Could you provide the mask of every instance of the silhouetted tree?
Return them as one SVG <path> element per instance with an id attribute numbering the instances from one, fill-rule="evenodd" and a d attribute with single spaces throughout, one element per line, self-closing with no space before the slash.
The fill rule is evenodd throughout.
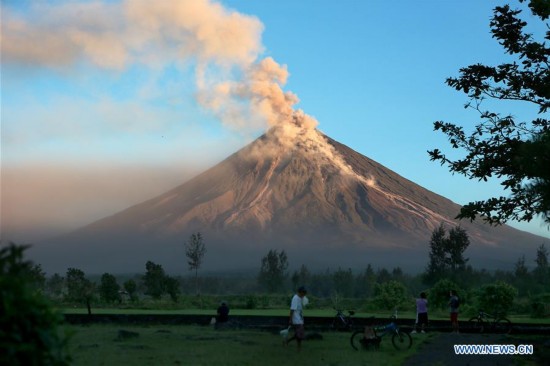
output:
<path id="1" fill-rule="evenodd" d="M 430 242 L 429 262 L 424 275 L 424 279 L 426 283 L 432 284 L 445 277 L 449 277 L 457 280 L 465 270 L 468 259 L 464 257 L 464 252 L 468 247 L 470 243 L 468 236 L 465 230 L 458 226 L 450 230 L 447 238 L 446 231 L 442 223 L 438 228 L 434 229 Z"/>
<path id="2" fill-rule="evenodd" d="M 165 274 L 164 270 L 160 264 L 156 264 L 149 260 L 146 264 L 146 273 L 143 277 L 143 283 L 145 287 L 145 294 L 157 300 L 160 299 L 165 292 Z"/>
<path id="3" fill-rule="evenodd" d="M 108 273 L 104 273 L 101 278 L 99 289 L 99 293 L 101 298 L 104 302 L 111 303 L 116 301 L 120 301 L 120 295 L 119 293 L 120 287 L 114 275 Z"/>
<path id="4" fill-rule="evenodd" d="M 186 250 L 186 255 L 188 259 L 188 265 L 190 271 L 195 270 L 195 281 L 196 293 L 198 296 L 199 292 L 198 270 L 202 263 L 203 258 L 206 252 L 206 247 L 201 233 L 197 232 L 196 234 L 192 234 L 189 239 L 185 244 Z"/>
<path id="5" fill-rule="evenodd" d="M 542 285 L 547 285 L 550 281 L 550 273 L 548 261 L 548 251 L 543 243 L 537 249 L 535 262 L 536 266 L 533 273 L 537 281 Z"/>
<path id="6" fill-rule="evenodd" d="M 46 284 L 46 288 L 49 295 L 55 298 L 59 298 L 62 296 L 64 285 L 64 278 L 57 273 L 55 273 L 47 280 Z"/>
<path id="7" fill-rule="evenodd" d="M 550 120 L 540 117 L 528 122 L 520 122 L 512 115 L 503 115 L 482 109 L 481 105 L 484 97 L 497 100 L 526 102 L 537 107 L 539 115 L 544 116 L 550 106 L 550 47 L 550 32 L 546 32 L 542 41 L 538 41 L 526 31 L 527 22 L 520 18 L 522 11 L 512 9 L 509 5 L 495 6 L 490 24 L 492 36 L 503 46 L 506 53 L 516 57 L 517 61 L 504 63 L 495 67 L 476 64 L 461 69 L 459 78 L 448 78 L 446 83 L 453 88 L 465 92 L 471 101 L 465 106 L 479 111 L 481 121 L 469 136 L 461 126 L 440 121 L 434 122 L 434 129 L 442 131 L 448 138 L 452 148 L 465 150 L 467 154 L 463 159 L 451 160 L 437 148 L 429 152 L 430 158 L 448 166 L 450 171 L 474 179 L 486 181 L 493 176 L 501 179 L 501 185 L 511 195 L 490 198 L 469 203 L 462 207 L 457 217 L 474 220 L 478 215 L 491 224 L 500 224 L 510 220 L 529 221 L 536 215 L 541 215 L 550 225 L 550 138 Z M 539 21 L 547 29 L 550 12 L 548 1 L 531 0 L 527 2 L 532 13 L 530 20 Z"/>
<path id="8" fill-rule="evenodd" d="M 464 252 L 470 244 L 469 238 L 465 230 L 459 226 L 452 228 L 449 232 L 449 237 L 447 240 L 446 253 L 447 251 L 447 263 L 451 272 L 456 274 L 456 271 L 461 271 L 461 272 L 465 270 L 468 259 L 464 257 Z"/>
<path id="9" fill-rule="evenodd" d="M 326 297 L 330 296 L 333 292 L 333 285 L 331 279 L 332 274 L 328 268 L 324 271 L 319 273 L 313 273 L 310 280 L 311 284 L 311 290 L 310 292 L 315 294 L 320 297 Z"/>
<path id="10" fill-rule="evenodd" d="M 432 284 L 443 278 L 446 274 L 446 270 L 447 266 L 446 261 L 446 232 L 442 223 L 438 228 L 434 229 L 430 241 L 429 263 L 426 269 L 424 277 L 426 282 Z"/>
<path id="11" fill-rule="evenodd" d="M 368 297 L 372 295 L 376 281 L 376 274 L 371 264 L 368 264 L 367 268 L 361 273 L 356 276 L 355 283 L 355 295 L 358 297 Z"/>
<path id="12" fill-rule="evenodd" d="M 26 274 L 31 282 L 34 283 L 35 287 L 40 290 L 42 291 L 45 289 L 46 279 L 46 274 L 43 270 L 40 264 L 35 264 L 33 263 L 28 269 L 27 273 Z"/>
<path id="13" fill-rule="evenodd" d="M 391 276 L 392 274 L 392 279 L 396 281 L 401 282 L 404 280 L 404 276 L 405 276 L 402 269 L 399 267 L 395 267 L 392 271 Z"/>
<path id="14" fill-rule="evenodd" d="M 61 314 L 55 311 L 41 292 L 37 290 L 36 283 L 27 275 L 33 266 L 32 262 L 23 260 L 23 252 L 28 248 L 11 243 L 9 245 L 0 249 L 0 365 L 48 365 L 65 366 L 70 364 L 70 357 L 67 351 L 67 336 L 60 331 L 63 324 L 63 318 Z"/>
<path id="15" fill-rule="evenodd" d="M 91 302 L 94 296 L 95 290 L 95 285 L 85 277 L 85 274 L 82 270 L 74 268 L 69 268 L 66 274 L 67 296 L 68 301 L 81 302 L 85 303 L 88 311 L 88 314 L 91 315 Z"/>
<path id="16" fill-rule="evenodd" d="M 165 285 L 166 291 L 169 295 L 171 299 L 173 302 L 177 302 L 179 294 L 180 294 L 180 285 L 179 281 L 175 278 L 174 277 L 166 276 L 165 279 Z"/>
<path id="17" fill-rule="evenodd" d="M 519 279 L 523 279 L 527 277 L 529 275 L 529 271 L 525 263 L 525 255 L 523 255 L 516 261 L 515 265 L 514 272 L 515 277 Z"/>
<path id="18" fill-rule="evenodd" d="M 387 282 L 391 280 L 391 275 L 389 271 L 385 268 L 379 268 L 377 271 L 377 277 L 376 281 L 378 284 Z"/>
<path id="19" fill-rule="evenodd" d="M 292 274 L 291 279 L 293 286 L 293 288 L 296 289 L 300 286 L 309 284 L 311 275 L 310 272 L 307 267 L 303 264 L 302 264 L 299 270 L 300 271 L 294 271 L 293 276 Z"/>
<path id="20" fill-rule="evenodd" d="M 134 302 L 137 300 L 137 285 L 135 281 L 131 279 L 130 279 L 126 281 L 125 281 L 123 285 L 124 290 L 128 293 L 128 297 L 129 296 L 131 301 Z"/>
<path id="21" fill-rule="evenodd" d="M 519 257 L 514 266 L 512 282 L 518 289 L 521 296 L 526 295 L 530 290 L 532 286 L 533 282 L 529 270 L 526 265 L 525 259 L 525 255 L 521 255 L 523 256 Z M 504 278 L 498 278 L 502 280 Z"/>
<path id="22" fill-rule="evenodd" d="M 280 253 L 276 250 L 270 250 L 267 255 L 262 258 L 260 272 L 258 278 L 259 284 L 272 293 L 281 289 L 287 276 L 288 260 L 287 255 L 283 249 Z"/>
<path id="23" fill-rule="evenodd" d="M 345 270 L 340 268 L 332 274 L 332 280 L 334 284 L 334 288 L 335 292 L 344 297 L 351 297 L 353 293 L 354 285 L 354 277 L 351 269 Z"/>

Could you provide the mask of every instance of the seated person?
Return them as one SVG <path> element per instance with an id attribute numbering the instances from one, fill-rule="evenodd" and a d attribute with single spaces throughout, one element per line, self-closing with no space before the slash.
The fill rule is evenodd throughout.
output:
<path id="1" fill-rule="evenodd" d="M 229 311 L 229 307 L 228 307 L 226 302 L 224 301 L 223 300 L 217 310 L 217 317 L 216 322 L 219 323 L 224 323 L 228 321 Z"/>

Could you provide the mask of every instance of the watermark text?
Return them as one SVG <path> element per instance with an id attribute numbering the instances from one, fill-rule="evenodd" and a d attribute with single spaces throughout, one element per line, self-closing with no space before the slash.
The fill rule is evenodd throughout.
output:
<path id="1" fill-rule="evenodd" d="M 454 351 L 456 355 L 532 355 L 534 350 L 532 345 L 516 345 L 510 344 L 498 345 L 500 344 L 486 345 L 467 344 L 463 345 L 454 345 Z"/>

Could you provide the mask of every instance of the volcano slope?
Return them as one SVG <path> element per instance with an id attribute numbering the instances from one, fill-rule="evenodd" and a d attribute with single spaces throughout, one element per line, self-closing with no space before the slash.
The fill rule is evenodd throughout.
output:
<path id="1" fill-rule="evenodd" d="M 292 267 L 304 264 L 311 268 L 363 268 L 369 263 L 376 267 L 401 267 L 407 270 L 420 271 L 428 261 L 429 241 L 432 231 L 441 224 L 449 228 L 459 224 L 454 218 L 460 206 L 404 178 L 387 168 L 313 129 L 295 136 L 290 140 L 282 138 L 284 132 L 273 129 L 210 169 L 181 185 L 159 196 L 102 219 L 62 237 L 36 246 L 31 253 L 47 269 L 62 271 L 72 266 L 96 273 L 105 272 L 142 271 L 147 260 L 158 262 L 173 271 L 185 271 L 184 243 L 192 232 L 201 231 L 208 249 L 203 269 L 218 270 L 257 268 L 263 255 L 270 249 L 285 249 Z M 467 230 L 472 244 L 465 254 L 473 265 L 482 263 L 486 269 L 509 267 L 523 254 L 533 253 L 545 239 L 507 226 L 491 227 L 481 223 L 459 222 Z"/>

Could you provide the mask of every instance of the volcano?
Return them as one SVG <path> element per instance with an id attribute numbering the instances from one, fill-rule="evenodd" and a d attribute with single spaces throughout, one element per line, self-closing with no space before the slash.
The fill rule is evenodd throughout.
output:
<path id="1" fill-rule="evenodd" d="M 92 273 L 142 271 L 147 260 L 160 263 L 171 271 L 182 272 L 186 270 L 184 243 L 192 233 L 199 231 L 203 234 L 207 249 L 203 269 L 224 270 L 258 267 L 262 256 L 270 249 L 285 249 L 291 266 L 306 265 L 310 268 L 363 268 L 369 263 L 376 267 L 400 267 L 407 270 L 420 271 L 427 264 L 430 237 L 433 230 L 442 224 L 449 228 L 459 224 L 467 230 L 471 243 L 466 255 L 474 265 L 482 263 L 485 268 L 510 267 L 523 253 L 535 253 L 543 238 L 505 226 L 493 227 L 480 223 L 459 222 L 454 220 L 461 206 L 402 177 L 398 174 L 314 129 L 301 132 L 291 139 L 284 138 L 285 130 L 274 128 L 215 166 L 168 192 L 93 223 L 53 241 L 36 246 L 31 252 L 46 270 L 64 271 L 68 267 L 76 267 Z"/>

